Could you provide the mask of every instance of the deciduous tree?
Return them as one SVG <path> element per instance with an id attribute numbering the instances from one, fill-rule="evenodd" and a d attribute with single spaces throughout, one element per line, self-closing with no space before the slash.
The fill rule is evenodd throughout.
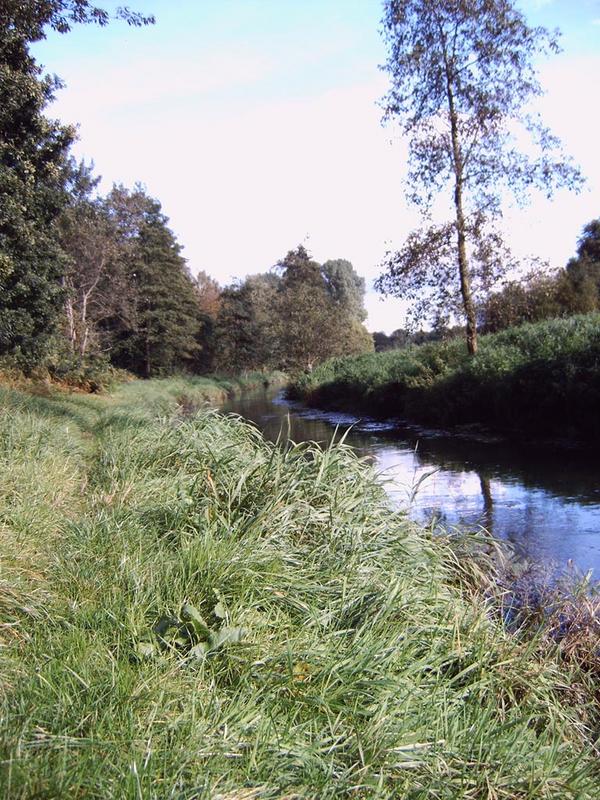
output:
<path id="1" fill-rule="evenodd" d="M 281 326 L 277 311 L 279 277 L 271 272 L 252 276 L 239 283 L 225 289 L 221 297 L 221 304 L 216 328 L 215 347 L 215 364 L 220 371 L 231 372 L 239 372 L 245 370 L 274 369 L 281 365 Z"/>
<path id="2" fill-rule="evenodd" d="M 345 310 L 351 318 L 360 323 L 364 322 L 367 316 L 364 305 L 365 285 L 365 280 L 357 274 L 351 262 L 345 259 L 333 259 L 325 262 L 321 268 L 325 283 L 330 295 L 337 306 Z"/>
<path id="3" fill-rule="evenodd" d="M 24 366 L 30 366 L 42 358 L 53 330 L 57 325 L 64 298 L 62 283 L 66 262 L 58 241 L 56 221 L 67 205 L 68 151 L 74 137 L 74 129 L 46 117 L 44 112 L 61 84 L 58 78 L 45 75 L 29 51 L 30 44 L 43 38 L 49 27 L 61 33 L 67 32 L 73 24 L 92 22 L 105 26 L 111 17 L 108 13 L 84 0 L 3 0 L 0 4 L 0 355 L 8 353 L 20 357 Z M 154 20 L 120 7 L 114 15 L 134 25 L 142 25 Z"/>
<path id="4" fill-rule="evenodd" d="M 590 310 L 598 307 L 600 300 L 600 217 L 586 224 L 578 242 L 576 257 L 569 260 L 566 269 L 570 284 L 579 301 L 582 310 Z"/>
<path id="5" fill-rule="evenodd" d="M 385 120 L 398 120 L 409 144 L 408 196 L 428 215 L 439 192 L 446 193 L 452 207 L 451 221 L 411 234 L 403 248 L 386 259 L 386 272 L 378 279 L 379 290 L 417 300 L 417 316 L 442 309 L 448 314 L 460 310 L 465 322 L 469 353 L 477 352 L 475 294 L 493 284 L 508 264 L 499 252 L 499 234 L 493 223 L 500 215 L 504 192 L 510 190 L 522 202 L 531 188 L 542 188 L 550 193 L 558 186 L 576 187 L 582 178 L 563 156 L 557 140 L 529 109 L 530 101 L 542 92 L 532 63 L 536 54 L 558 51 L 556 37 L 543 28 L 531 28 L 511 0 L 386 0 L 383 25 L 388 52 L 386 67 L 392 85 L 384 101 Z M 527 134 L 530 142 L 526 150 L 519 145 L 522 134 Z"/>

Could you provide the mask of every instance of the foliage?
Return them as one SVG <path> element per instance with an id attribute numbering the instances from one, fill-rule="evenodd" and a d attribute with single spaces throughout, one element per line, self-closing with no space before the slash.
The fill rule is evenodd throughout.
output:
<path id="1" fill-rule="evenodd" d="M 574 294 L 589 306 L 597 309 L 600 305 L 600 218 L 587 223 L 578 242 L 577 255 L 568 262 L 566 269 L 569 282 L 573 289 Z"/>
<path id="2" fill-rule="evenodd" d="M 214 321 L 217 319 L 221 302 L 221 290 L 218 282 L 209 276 L 205 271 L 200 270 L 194 278 L 194 286 L 197 298 L 198 305 L 202 314 Z"/>
<path id="3" fill-rule="evenodd" d="M 108 351 L 112 342 L 102 327 L 112 318 L 118 315 L 127 295 L 126 277 L 119 267 L 119 233 L 102 199 L 92 196 L 100 179 L 92 177 L 91 168 L 82 163 L 76 167 L 72 166 L 73 177 L 68 206 L 58 220 L 60 245 L 67 257 L 67 263 L 63 274 L 65 330 L 72 356 L 77 356 L 81 362 L 91 353 L 93 357 Z"/>
<path id="4" fill-rule="evenodd" d="M 572 297 L 564 271 L 552 275 L 533 272 L 521 280 L 507 281 L 500 291 L 490 294 L 478 310 L 479 327 L 484 332 L 494 332 L 528 322 L 534 322 L 570 314 L 579 311 L 593 310 L 589 308 L 578 308 Z"/>
<path id="5" fill-rule="evenodd" d="M 74 130 L 46 118 L 43 112 L 61 83 L 55 78 L 45 77 L 29 53 L 26 32 L 16 24 L 10 8 L 4 8 L 0 15 L 0 353 L 20 356 L 23 366 L 32 365 L 43 357 L 47 333 L 54 329 L 62 302 L 60 281 L 65 261 L 56 240 L 53 224 L 66 202 L 65 181 L 66 156 L 74 135 Z"/>
<path id="6" fill-rule="evenodd" d="M 276 307 L 276 301 L 279 281 L 275 275 L 263 274 L 249 277 L 244 281 L 226 288 L 221 295 L 220 306 L 216 324 L 214 350 L 214 363 L 217 370 L 235 373 L 243 370 L 270 369 L 277 368 L 281 362 L 279 328 Z"/>
<path id="7" fill-rule="evenodd" d="M 372 334 L 375 352 L 381 352 L 406 347 L 412 344 L 421 344 L 438 341 L 451 339 L 457 336 L 464 336 L 464 329 L 459 327 L 453 327 L 449 328 L 443 325 L 439 325 L 428 331 L 423 330 L 413 331 L 406 329 L 397 329 L 388 335 L 383 332 L 376 332 Z"/>
<path id="8" fill-rule="evenodd" d="M 478 308 L 479 323 L 483 332 L 493 332 L 526 322 L 533 322 L 551 318 L 594 311 L 600 307 L 600 224 L 597 220 L 586 224 L 578 243 L 577 256 L 569 260 L 567 267 L 552 274 L 533 272 L 521 279 L 506 282 L 501 290 L 493 293 Z"/>
<path id="9" fill-rule="evenodd" d="M 196 661 L 202 661 L 227 646 L 241 643 L 247 632 L 242 628 L 223 625 L 222 621 L 226 619 L 227 613 L 223 604 L 220 600 L 214 607 L 211 614 L 219 623 L 218 627 L 211 627 L 195 606 L 185 602 L 177 616 L 163 614 L 152 627 L 153 639 L 140 641 L 135 648 L 136 654 L 142 658 L 155 657 L 161 653 L 174 651 Z"/>
<path id="10" fill-rule="evenodd" d="M 45 30 L 48 26 L 60 33 L 69 32 L 74 24 L 87 24 L 92 23 L 104 26 L 108 24 L 111 18 L 109 12 L 92 4 L 87 0 L 46 0 L 42 3 L 31 0 L 4 0 L 0 14 L 0 24 L 9 26 L 31 43 L 45 38 Z M 133 12 L 125 7 L 117 7 L 113 18 L 124 20 L 130 25 L 137 26 L 151 24 L 155 21 L 152 15 L 145 16 L 137 12 Z"/>
<path id="11" fill-rule="evenodd" d="M 213 365 L 217 370 L 235 372 L 245 369 L 276 368 L 291 371 L 311 370 L 314 365 L 333 355 L 357 353 L 372 350 L 372 340 L 361 322 L 364 317 L 364 280 L 357 275 L 349 261 L 341 260 L 329 261 L 322 266 L 312 260 L 304 247 L 299 246 L 278 263 L 275 272 L 252 276 L 225 289 L 222 294 L 215 332 Z"/>
<path id="12" fill-rule="evenodd" d="M 64 34 L 75 23 L 96 22 L 104 26 L 109 20 L 109 14 L 84 0 L 49 0 L 43 3 L 17 0 L 4 0 L 0 12 L 0 354 L 10 354 L 20 359 L 21 367 L 30 369 L 43 360 L 51 336 L 57 325 L 63 301 L 62 279 L 67 262 L 59 245 L 56 222 L 67 203 L 68 151 L 74 137 L 74 129 L 47 118 L 43 113 L 61 84 L 58 78 L 44 75 L 29 52 L 29 44 L 44 38 L 47 25 Z M 153 19 L 125 9 L 117 9 L 116 16 L 134 25 L 148 24 Z"/>
<path id="13" fill-rule="evenodd" d="M 299 246 L 296 250 L 290 251 L 278 265 L 278 270 L 282 273 L 278 301 L 278 314 L 281 321 L 281 338 L 284 367 L 289 370 L 312 370 L 313 366 L 332 354 L 331 349 L 337 335 L 337 321 L 334 309 L 334 302 L 331 298 L 323 278 L 320 265 L 312 260 L 303 246 Z"/>
<path id="14" fill-rule="evenodd" d="M 600 788 L 593 739 L 596 684 L 550 641 L 510 637 L 473 591 L 470 559 L 457 559 L 448 542 L 427 535 L 391 509 L 369 465 L 341 444 L 325 451 L 311 444 L 275 448 L 241 420 L 205 412 L 184 420 L 172 400 L 184 381 L 128 383 L 113 398 L 84 396 L 30 397 L 3 389 L 0 434 L 2 547 L 0 741 L 0 795 L 21 800 L 32 795 L 135 799 L 143 796 L 346 798 L 357 797 L 418 798 L 489 797 L 594 800 Z M 206 616 L 218 597 L 230 619 L 248 632 L 241 645 L 221 648 L 199 662 L 187 657 L 187 646 L 164 649 L 159 657 L 140 658 L 136 648 L 159 618 L 173 614 L 179 625 L 190 622 L 185 597 Z"/>
<path id="15" fill-rule="evenodd" d="M 200 347 L 199 337 L 202 323 L 192 280 L 180 252 L 181 248 L 172 232 L 167 226 L 168 220 L 161 211 L 160 203 L 147 195 L 140 185 L 130 192 L 122 186 L 115 186 L 106 201 L 107 212 L 120 237 L 119 268 L 125 275 L 125 293 L 118 300 L 126 303 L 126 309 L 121 318 L 106 321 L 105 325 L 114 337 L 111 356 L 114 363 L 144 377 L 170 372 L 192 365 Z"/>
<path id="16" fill-rule="evenodd" d="M 556 138 L 526 109 L 530 100 L 541 93 L 532 61 L 539 52 L 557 51 L 556 37 L 542 28 L 531 28 L 510 0 L 386 0 L 383 27 L 388 50 L 386 68 L 392 84 L 384 103 L 385 120 L 398 119 L 409 140 L 408 196 L 429 215 L 435 198 L 441 191 L 452 199 L 453 215 L 451 221 L 411 233 L 401 251 L 388 255 L 385 272 L 378 281 L 378 289 L 416 301 L 415 314 L 420 319 L 431 312 L 436 317 L 459 314 L 465 319 L 467 343 L 471 355 L 478 349 L 474 297 L 490 288 L 510 265 L 493 222 L 500 214 L 502 193 L 510 189 L 522 203 L 533 186 L 551 192 L 556 185 L 579 186 L 581 175 L 562 158 Z M 515 125 L 521 134 L 529 134 L 531 144 L 526 151 L 519 145 Z"/>
<path id="17" fill-rule="evenodd" d="M 43 112 L 61 81 L 44 76 L 29 53 L 29 44 L 44 38 L 48 27 L 65 34 L 76 23 L 108 24 L 110 13 L 84 0 L 50 0 L 43 3 L 7 1 L 0 10 L 0 196 L 0 356 L 10 356 L 17 369 L 48 371 L 94 387 L 95 381 L 84 376 L 100 372 L 110 364 L 145 377 L 168 374 L 181 370 L 206 372 L 214 368 L 231 372 L 292 366 L 298 370 L 337 352 L 358 352 L 370 346 L 369 336 L 362 325 L 364 284 L 347 261 L 340 260 L 316 266 L 315 281 L 291 280 L 287 267 L 280 278 L 273 274 L 252 277 L 224 291 L 203 271 L 193 280 L 159 203 L 137 184 L 132 191 L 116 184 L 107 197 L 99 197 L 91 167 L 73 162 L 68 153 L 75 131 L 46 118 Z M 118 6 L 112 16 L 136 27 L 154 22 L 153 18 Z M 69 346 L 55 346 L 62 333 Z"/>
<path id="18" fill-rule="evenodd" d="M 348 409 L 374 415 L 391 415 L 439 425 L 484 423 L 508 432 L 531 435 L 579 436 L 582 443 L 600 440 L 600 428 L 596 411 L 600 398 L 600 315 L 593 313 L 520 326 L 482 337 L 477 358 L 469 358 L 464 343 L 457 339 L 351 358 L 333 359 L 318 367 L 311 375 L 297 381 L 290 391 L 312 405 Z"/>
<path id="19" fill-rule="evenodd" d="M 364 306 L 365 280 L 356 273 L 350 261 L 343 259 L 327 260 L 320 268 L 328 291 L 335 304 L 346 312 L 348 316 L 360 323 L 365 321 L 367 314 Z"/>

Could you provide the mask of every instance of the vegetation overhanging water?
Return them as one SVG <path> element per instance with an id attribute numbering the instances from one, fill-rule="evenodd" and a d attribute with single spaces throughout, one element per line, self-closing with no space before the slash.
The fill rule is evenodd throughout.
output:
<path id="1" fill-rule="evenodd" d="M 325 443 L 341 436 L 361 454 L 373 457 L 387 490 L 399 507 L 408 509 L 409 515 L 421 524 L 437 523 L 446 528 L 458 526 L 474 529 L 482 527 L 499 538 L 508 540 L 518 556 L 550 570 L 560 570 L 572 562 L 582 572 L 592 570 L 594 579 L 600 578 L 600 478 L 597 459 L 590 454 L 536 447 L 488 435 L 465 435 L 407 425 L 398 420 L 375 420 L 354 415 L 308 408 L 299 403 L 285 400 L 284 391 L 274 390 L 248 392 L 228 403 L 224 408 L 254 422 L 272 440 L 288 435 L 295 441 L 317 441 Z"/>
<path id="2" fill-rule="evenodd" d="M 0 437 L 3 481 L 0 494 L 2 536 L 0 599 L 0 794 L 13 799 L 72 796 L 137 800 L 142 797 L 259 798 L 496 798 L 595 800 L 600 789 L 595 743 L 598 734 L 596 639 L 580 633 L 581 615 L 570 617 L 575 635 L 555 641 L 533 618 L 533 637 L 520 624 L 511 636 L 483 592 L 487 584 L 477 561 L 395 513 L 369 465 L 345 445 L 323 450 L 310 443 L 274 447 L 253 427 L 236 418 L 192 409 L 210 393 L 210 381 L 129 383 L 111 397 L 60 395 L 36 397 L 1 389 Z"/>

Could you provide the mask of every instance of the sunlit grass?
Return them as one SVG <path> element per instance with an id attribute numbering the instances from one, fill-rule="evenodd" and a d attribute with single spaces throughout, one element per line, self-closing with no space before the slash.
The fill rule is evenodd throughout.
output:
<path id="1" fill-rule="evenodd" d="M 182 408 L 181 396 L 194 397 L 194 386 L 175 381 L 125 384 L 113 397 L 29 398 L 15 392 L 2 392 L 0 518 L 4 543 L 0 587 L 0 693 L 0 795 L 9 798 L 367 798 L 596 798 L 600 792 L 590 719 L 582 712 L 591 695 L 576 663 L 561 665 L 558 649 L 543 650 L 536 638 L 516 638 L 504 630 L 472 589 L 474 571 L 461 570 L 451 546 L 426 535 L 391 508 L 370 467 L 342 444 L 324 451 L 309 443 L 276 448 L 238 418 Z M 242 641 L 217 648 L 195 659 L 188 641 L 167 641 L 155 624 L 164 618 L 185 619 L 185 604 L 192 604 L 213 631 L 225 626 L 245 629 Z M 579 696 L 568 690 L 577 681 Z"/>

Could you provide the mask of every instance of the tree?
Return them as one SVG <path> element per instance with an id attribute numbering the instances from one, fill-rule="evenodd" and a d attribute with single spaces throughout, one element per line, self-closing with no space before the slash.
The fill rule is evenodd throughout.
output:
<path id="1" fill-rule="evenodd" d="M 119 232 L 107 209 L 104 201 L 93 194 L 97 187 L 100 179 L 92 177 L 92 168 L 82 163 L 73 167 L 69 205 L 59 219 L 58 226 L 61 246 L 67 257 L 67 262 L 62 279 L 64 294 L 65 327 L 71 354 L 81 361 L 92 351 L 95 355 L 110 349 L 112 342 L 111 337 L 107 335 L 106 322 L 116 317 L 127 293 L 125 277 L 120 267 L 119 255 L 120 249 Z"/>
<path id="2" fill-rule="evenodd" d="M 312 259 L 304 247 L 302 245 L 291 251 L 278 263 L 277 268 L 281 275 L 277 310 L 282 323 L 282 349 L 285 369 L 293 370 L 303 369 L 311 371 L 314 365 L 332 355 L 332 344 L 340 332 L 336 330 L 334 305 L 323 278 L 320 265 Z"/>
<path id="3" fill-rule="evenodd" d="M 25 367 L 42 359 L 51 334 L 58 322 L 64 298 L 62 282 L 66 261 L 58 241 L 57 220 L 68 204 L 67 180 L 69 175 L 68 150 L 74 138 L 74 129 L 47 118 L 43 112 L 62 83 L 55 77 L 44 76 L 29 51 L 30 44 L 43 38 L 48 26 L 64 34 L 75 23 L 95 22 L 104 25 L 109 21 L 109 14 L 83 0 L 4 0 L 0 5 L 0 355 L 9 353 L 21 358 Z M 134 25 L 149 23 L 153 19 L 118 8 L 116 16 Z"/>
<path id="4" fill-rule="evenodd" d="M 296 250 L 291 250 L 277 266 L 281 276 L 277 308 L 281 326 L 281 348 L 284 368 L 292 370 L 304 369 L 310 371 L 317 363 L 333 356 L 365 352 L 373 349 L 372 339 L 362 324 L 364 282 L 357 276 L 349 262 L 341 260 L 327 262 L 329 266 L 325 269 L 312 259 L 301 244 Z"/>
<path id="5" fill-rule="evenodd" d="M 597 308 L 600 303 L 600 217 L 586 224 L 579 239 L 577 249 L 577 256 L 569 260 L 566 269 L 572 291 L 579 301 L 578 310 L 591 310 Z"/>
<path id="6" fill-rule="evenodd" d="M 215 347 L 215 362 L 218 369 L 227 372 L 239 372 L 245 370 L 273 369 L 279 367 L 281 360 L 280 339 L 281 327 L 277 312 L 277 297 L 279 278 L 272 273 L 251 276 L 242 282 L 225 289 L 221 297 L 221 304 L 216 328 Z"/>
<path id="7" fill-rule="evenodd" d="M 215 363 L 218 369 L 228 371 L 263 369 L 311 370 L 315 364 L 332 356 L 366 352 L 373 349 L 372 339 L 362 324 L 364 282 L 354 271 L 350 262 L 340 260 L 328 262 L 322 266 L 311 258 L 302 245 L 287 254 L 271 272 L 252 276 L 222 291 L 215 338 Z"/>
<path id="8" fill-rule="evenodd" d="M 404 329 L 397 329 L 388 335 L 381 331 L 372 333 L 375 352 L 384 352 L 394 349 L 398 349 L 406 347 L 411 343 L 411 335 L 409 331 Z"/>
<path id="9" fill-rule="evenodd" d="M 117 364 L 145 377 L 149 377 L 192 366 L 200 346 L 201 317 L 192 280 L 178 244 L 158 201 L 148 196 L 142 187 L 137 185 L 131 193 L 124 186 L 115 186 L 107 198 L 106 205 L 111 221 L 117 228 L 120 242 L 118 256 L 126 293 L 124 310 L 120 318 L 107 320 L 105 324 L 114 337 L 112 358 Z"/>
<path id="10" fill-rule="evenodd" d="M 579 313 L 586 313 L 596 310 L 600 304 L 600 220 L 593 220 L 585 226 L 578 241 L 577 256 L 568 261 L 566 268 L 550 274 L 530 273 L 521 279 L 506 282 L 501 290 L 491 293 L 479 307 L 478 314 L 481 329 L 486 332 L 492 332 L 523 323 Z"/>
<path id="11" fill-rule="evenodd" d="M 564 315 L 572 311 L 566 300 L 566 274 L 563 270 L 551 275 L 533 272 L 519 281 L 514 280 L 506 282 L 502 289 L 489 295 L 478 310 L 481 331 L 489 333 L 528 322 L 535 322 Z"/>
<path id="12" fill-rule="evenodd" d="M 209 276 L 205 271 L 199 271 L 194 280 L 194 286 L 199 308 L 202 314 L 214 321 L 218 316 L 221 299 L 221 289 L 217 281 Z"/>
<path id="13" fill-rule="evenodd" d="M 194 368 L 197 372 L 204 373 L 212 371 L 215 365 L 217 339 L 216 332 L 216 326 L 222 304 L 222 290 L 217 281 L 212 278 L 204 271 L 200 271 L 193 280 L 195 294 L 201 320 L 200 343 L 200 350 L 196 356 Z"/>
<path id="14" fill-rule="evenodd" d="M 42 113 L 59 84 L 56 79 L 41 76 L 41 71 L 29 54 L 26 37 L 5 8 L 0 13 L 0 355 L 10 353 L 22 359 L 25 367 L 41 359 L 48 336 L 56 325 L 62 302 L 60 279 L 64 268 L 64 258 L 57 241 L 55 221 L 67 202 L 65 187 L 67 153 L 74 136 L 74 130 L 47 119 Z"/>
<path id="15" fill-rule="evenodd" d="M 326 286 L 333 301 L 341 308 L 345 309 L 351 318 L 362 324 L 367 315 L 364 306 L 365 280 L 357 274 L 351 262 L 344 259 L 327 260 L 321 267 Z"/>
<path id="16" fill-rule="evenodd" d="M 74 24 L 82 24 L 94 23 L 105 27 L 112 17 L 109 12 L 92 4 L 87 0 L 18 0 L 3 0 L 0 10 L 0 25 L 5 30 L 15 31 L 24 41 L 35 42 L 45 38 L 45 30 L 49 27 L 60 33 L 69 32 Z M 140 26 L 155 23 L 153 15 L 143 15 L 137 12 L 133 12 L 126 7 L 117 7 L 112 19 L 121 19 L 133 26 Z"/>
<path id="17" fill-rule="evenodd" d="M 542 28 L 530 28 L 511 0 L 386 0 L 383 24 L 389 59 L 384 67 L 391 77 L 391 88 L 384 101 L 384 121 L 399 119 L 409 142 L 408 196 L 429 215 L 438 192 L 447 191 L 453 209 L 451 221 L 411 234 L 401 251 L 389 255 L 377 285 L 380 290 L 418 300 L 417 317 L 431 312 L 449 315 L 459 310 L 466 323 L 467 346 L 472 355 L 477 349 L 475 293 L 487 290 L 508 267 L 494 223 L 501 214 L 502 193 L 510 189 L 522 202 L 532 188 L 544 188 L 549 194 L 561 184 L 575 189 L 581 181 L 580 173 L 563 158 L 558 141 L 526 106 L 541 90 L 531 61 L 537 53 L 558 51 L 556 37 Z M 519 149 L 516 127 L 529 135 L 532 155 Z"/>

